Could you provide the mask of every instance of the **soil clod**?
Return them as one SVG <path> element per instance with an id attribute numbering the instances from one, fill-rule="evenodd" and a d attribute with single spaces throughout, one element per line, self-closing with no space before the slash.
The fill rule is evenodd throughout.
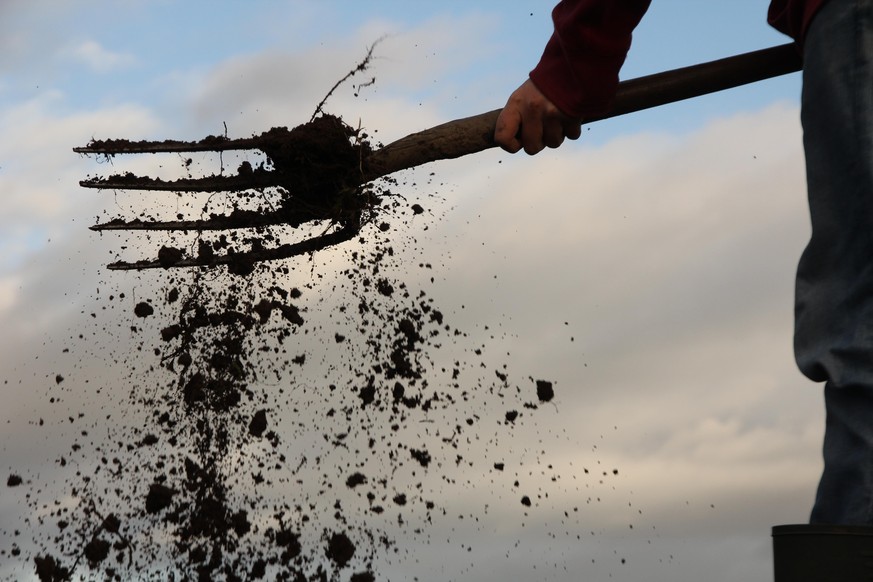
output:
<path id="1" fill-rule="evenodd" d="M 345 533 L 335 533 L 330 536 L 327 547 L 326 554 L 329 558 L 339 566 L 344 567 L 352 558 L 356 550 L 355 546 Z"/>

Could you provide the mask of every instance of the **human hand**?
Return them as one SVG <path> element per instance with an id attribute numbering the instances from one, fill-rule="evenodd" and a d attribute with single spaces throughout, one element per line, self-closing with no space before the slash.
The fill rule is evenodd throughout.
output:
<path id="1" fill-rule="evenodd" d="M 546 147 L 556 148 L 562 144 L 565 137 L 575 141 L 581 134 L 581 120 L 564 115 L 529 79 L 512 93 L 497 119 L 494 136 L 495 143 L 509 153 L 515 153 L 523 148 L 527 154 L 534 155 Z"/>

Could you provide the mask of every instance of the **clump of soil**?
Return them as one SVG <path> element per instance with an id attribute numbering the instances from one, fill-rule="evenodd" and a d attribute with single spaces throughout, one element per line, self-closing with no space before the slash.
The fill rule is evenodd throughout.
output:
<path id="1" fill-rule="evenodd" d="M 362 164 L 372 151 L 370 143 L 356 130 L 337 117 L 329 114 L 322 114 L 310 122 L 299 126 L 290 131 L 285 128 L 274 128 L 261 135 L 262 148 L 270 160 L 278 177 L 279 185 L 293 195 L 283 200 L 281 211 L 293 217 L 307 211 L 326 216 L 338 221 L 358 218 L 367 204 L 367 196 L 361 196 Z"/>
<path id="2" fill-rule="evenodd" d="M 345 533 L 340 532 L 332 534 L 329 539 L 327 544 L 326 555 L 335 563 L 340 567 L 345 567 L 355 554 L 355 546 Z"/>

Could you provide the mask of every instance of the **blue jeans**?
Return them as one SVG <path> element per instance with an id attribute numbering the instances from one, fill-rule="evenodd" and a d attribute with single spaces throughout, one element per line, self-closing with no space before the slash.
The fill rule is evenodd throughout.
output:
<path id="1" fill-rule="evenodd" d="M 825 464 L 810 522 L 817 523 L 873 525 L 873 0 L 829 0 L 814 19 L 807 34 L 804 51 L 802 117 L 812 235 L 799 263 L 796 283 L 795 354 L 799 368 L 809 379 L 825 383 L 826 427 L 823 451 Z"/>

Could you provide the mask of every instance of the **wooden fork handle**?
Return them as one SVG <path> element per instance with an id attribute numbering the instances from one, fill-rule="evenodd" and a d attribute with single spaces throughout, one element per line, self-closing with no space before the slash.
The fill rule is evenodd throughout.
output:
<path id="1" fill-rule="evenodd" d="M 588 123 L 720 91 L 798 71 L 802 68 L 802 60 L 796 46 L 791 43 L 717 60 L 620 82 L 612 108 L 606 115 L 583 120 Z M 501 109 L 496 109 L 488 112 L 448 122 L 404 137 L 374 152 L 368 159 L 364 174 L 365 180 L 369 181 L 395 172 L 439 160 L 457 158 L 495 147 L 493 136 L 496 121 Z"/>

